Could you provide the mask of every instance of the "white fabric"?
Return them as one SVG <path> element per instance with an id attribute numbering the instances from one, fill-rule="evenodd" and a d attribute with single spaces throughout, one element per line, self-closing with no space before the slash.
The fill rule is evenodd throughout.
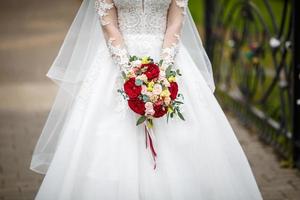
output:
<path id="1" fill-rule="evenodd" d="M 84 78 L 92 63 L 97 51 L 107 51 L 105 39 L 99 20 L 99 16 L 95 11 L 95 4 L 94 0 L 84 0 L 70 28 L 62 46 L 53 64 L 46 75 L 54 81 L 59 84 L 60 88 L 57 96 L 48 118 L 33 154 L 33 158 L 31 164 L 31 168 L 40 173 L 45 173 L 56 149 L 57 142 L 63 133 L 62 129 L 71 106 L 76 96 Z M 125 44 L 128 49 L 135 49 L 141 54 L 137 56 L 147 55 L 150 48 L 154 46 L 161 48 L 164 37 L 163 33 L 166 22 L 162 16 L 166 18 L 167 12 L 159 9 L 168 6 L 171 0 L 161 0 L 158 5 L 152 3 L 157 0 L 148 0 L 144 1 L 147 8 L 154 5 L 158 11 L 149 15 L 145 20 L 142 14 L 139 14 L 143 11 L 140 5 L 125 3 L 132 0 L 114 0 L 115 4 L 120 7 L 122 1 L 125 5 L 118 13 L 122 18 L 131 20 L 120 20 L 119 23 L 123 36 Z M 187 8 L 187 17 L 183 27 L 181 40 L 183 44 L 212 91 L 215 89 L 210 61 L 207 56 L 189 10 Z M 155 34 L 144 34 L 146 30 L 151 30 Z M 153 39 L 158 39 L 162 42 L 152 43 Z M 137 9 L 138 14 L 130 12 Z M 142 19 L 146 22 L 141 27 Z M 104 63 L 99 63 L 99 67 L 104 66 Z M 132 10 L 131 6 L 137 6 Z M 137 0 L 141 3 L 143 0 Z M 136 42 L 127 42 L 132 40 Z M 159 56 L 154 59 L 158 60 Z M 137 43 L 136 41 L 143 41 Z"/>
<path id="2" fill-rule="evenodd" d="M 247 160 L 224 114 L 185 48 L 181 47 L 176 61 L 184 76 L 178 80 L 181 92 L 185 97 L 184 109 L 183 113 L 186 119 L 183 123 L 180 119 L 171 120 L 167 125 L 165 118 L 154 121 L 154 129 L 157 154 L 157 169 L 153 170 L 152 158 L 146 148 L 143 127 L 135 127 L 137 116 L 127 109 L 127 103 L 116 98 L 118 85 L 118 70 L 113 64 L 107 51 L 99 51 L 93 65 L 89 71 L 69 116 L 65 123 L 61 139 L 45 178 L 37 195 L 36 199 L 86 200 L 103 199 L 113 200 L 117 199 L 128 200 L 186 200 L 205 200 L 209 199 L 252 200 L 262 199 L 256 184 Z M 157 58 L 159 48 L 153 48 L 149 55 Z M 133 49 L 128 49 L 135 53 L 140 53 Z M 99 68 L 100 63 L 106 64 Z"/>
<path id="3" fill-rule="evenodd" d="M 154 121 L 154 130 L 157 154 L 157 169 L 153 170 L 152 159 L 145 147 L 145 141 L 143 127 L 135 125 L 137 117 L 128 107 L 126 103 L 117 92 L 122 83 L 118 67 L 114 63 L 106 46 L 104 37 L 94 11 L 94 2 L 85 0 L 81 7 L 60 53 L 48 75 L 56 80 L 60 81 L 60 89 L 44 129 L 35 149 L 31 164 L 31 169 L 40 173 L 47 173 L 35 199 L 88 200 L 100 199 L 115 200 L 119 199 L 126 200 L 195 200 L 218 200 L 222 199 L 239 200 L 257 200 L 262 198 L 257 186 L 247 159 L 214 95 L 198 65 L 207 67 L 203 49 L 200 51 L 203 55 L 188 49 L 201 44 L 201 40 L 194 35 L 198 43 L 180 43 L 179 50 L 175 61 L 184 76 L 178 80 L 180 91 L 185 96 L 185 102 L 183 106 L 184 122 L 179 119 L 170 120 L 168 124 L 164 118 Z M 124 41 L 130 54 L 141 56 L 146 54 L 158 60 L 163 41 L 163 38 L 155 34 L 124 34 Z M 130 0 L 117 0 L 119 6 Z M 137 0 L 137 2 L 150 2 L 155 0 Z"/>
<path id="4" fill-rule="evenodd" d="M 73 94 L 77 92 L 76 88 L 78 88 L 88 69 L 91 65 L 92 58 L 95 56 L 95 52 L 99 49 L 106 48 L 104 35 L 98 19 L 98 15 L 95 10 L 94 0 L 84 0 L 71 26 L 59 53 L 47 74 L 48 77 L 61 85 L 64 89 Z M 183 26 L 181 41 L 186 48 L 204 77 L 212 91 L 214 91 L 215 87 L 213 79 L 212 68 L 209 60 L 206 54 L 196 27 L 188 8 L 187 11 L 187 17 Z M 134 32 L 136 35 L 144 34 L 140 30 L 150 30 L 159 33 L 166 23 L 161 16 L 163 12 L 157 12 L 155 16 L 149 14 L 144 27 L 139 26 L 139 28 L 133 30 L 131 25 L 135 25 L 139 21 L 141 21 L 142 17 L 136 18 L 131 17 L 135 14 L 129 15 L 130 12 L 120 14 L 126 18 L 130 19 L 126 27 L 126 20 L 124 20 L 119 22 L 124 38 L 132 36 Z M 166 2 L 170 2 L 172 0 L 160 0 L 162 5 L 167 5 Z M 118 5 L 125 0 L 115 0 L 115 4 Z M 158 2 L 154 0 L 146 0 L 145 3 L 153 1 Z M 125 5 L 135 6 L 130 3 Z M 148 27 L 152 22 L 153 26 Z M 142 0 L 137 1 L 142 2 Z"/>
<path id="5" fill-rule="evenodd" d="M 186 22 L 184 23 L 182 37 L 182 42 L 185 47 L 195 63 L 199 71 L 201 72 L 202 76 L 208 85 L 212 92 L 214 92 L 215 88 L 215 87 L 212 68 L 211 63 L 208 57 L 204 48 L 199 34 L 195 24 L 191 15 L 190 11 L 188 9 L 187 14 L 188 16 Z"/>

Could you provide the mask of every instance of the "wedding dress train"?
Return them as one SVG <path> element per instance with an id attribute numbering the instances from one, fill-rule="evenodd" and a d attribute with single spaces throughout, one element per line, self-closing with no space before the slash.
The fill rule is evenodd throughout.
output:
<path id="1" fill-rule="evenodd" d="M 171 18 L 183 21 L 187 11 L 187 0 L 97 0 L 96 6 L 108 46 L 102 44 L 94 53 L 89 66 L 75 95 L 71 95 L 71 103 L 64 115 L 59 134 L 47 138 L 41 137 L 34 154 L 31 169 L 46 175 L 35 199 L 88 200 L 98 199 L 111 200 L 121 199 L 130 200 L 253 200 L 262 199 L 247 159 L 231 127 L 213 94 L 212 88 L 204 77 L 187 48 L 178 39 L 179 33 Z M 184 96 L 183 113 L 186 119 L 185 121 L 175 118 L 166 123 L 165 118 L 154 120 L 154 140 L 157 153 L 157 168 L 153 170 L 153 161 L 145 145 L 145 137 L 143 127 L 135 125 L 137 117 L 128 107 L 127 102 L 116 92 L 122 85 L 120 69 L 126 68 L 127 55 L 150 56 L 156 60 L 163 59 L 176 65 L 183 75 L 178 81 L 180 91 Z M 43 131 L 48 131 L 50 121 Z M 117 23 L 120 31 L 113 28 Z M 87 0 L 83 4 L 92 4 Z M 56 126 L 49 127 L 56 130 Z M 43 146 L 45 140 L 47 145 Z"/>

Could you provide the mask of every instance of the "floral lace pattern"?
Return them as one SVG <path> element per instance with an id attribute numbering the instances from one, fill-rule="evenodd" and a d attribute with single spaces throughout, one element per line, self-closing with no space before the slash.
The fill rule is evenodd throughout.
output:
<path id="1" fill-rule="evenodd" d="M 128 66 L 129 61 L 129 57 L 126 48 L 121 46 L 122 45 L 113 46 L 113 44 L 112 44 L 114 40 L 113 38 L 110 38 L 107 43 L 109 51 L 111 55 L 111 56 L 116 64 L 121 68 L 119 69 L 126 72 L 128 70 L 129 64 Z"/>
<path id="2" fill-rule="evenodd" d="M 184 10 L 182 11 L 184 12 L 182 12 L 185 16 L 188 5 L 188 0 L 176 0 L 176 5 Z"/>
<path id="3" fill-rule="evenodd" d="M 172 46 L 168 47 L 162 49 L 161 56 L 162 59 L 163 57 L 163 66 L 167 66 L 172 65 L 175 63 L 175 58 L 179 50 L 179 45 L 174 43 L 173 42 Z"/>
<path id="4" fill-rule="evenodd" d="M 104 18 L 106 15 L 107 17 L 107 12 L 108 10 L 113 8 L 114 4 L 112 3 L 108 3 L 104 0 L 96 0 L 95 3 L 96 12 L 97 12 L 100 17 L 100 20 L 102 25 L 106 25 L 110 23 L 110 22 L 105 21 Z"/>
<path id="5" fill-rule="evenodd" d="M 158 60 L 160 57 L 159 53 L 160 53 L 163 42 L 164 36 L 163 34 L 159 35 L 139 34 L 127 34 L 125 35 L 124 36 L 124 40 L 127 48 L 130 55 L 135 55 L 141 57 L 147 55 L 152 57 L 153 59 Z M 140 42 L 135 42 L 138 41 Z"/>
<path id="6" fill-rule="evenodd" d="M 161 54 L 162 55 L 160 55 L 163 60 L 163 64 L 167 66 L 169 65 L 173 65 L 175 61 L 175 58 L 179 50 L 179 48 L 180 36 L 178 34 L 174 34 L 175 39 L 176 37 L 176 42 L 173 42 L 171 46 L 170 47 L 166 47 L 162 49 Z"/>
<path id="7" fill-rule="evenodd" d="M 130 53 L 142 52 L 147 55 L 151 46 L 149 39 L 146 35 L 160 38 L 162 48 L 161 48 L 161 53 L 159 57 L 165 61 L 163 62 L 169 65 L 174 63 L 176 55 L 179 49 L 180 33 L 181 28 L 171 35 L 167 36 L 170 38 L 168 44 L 164 43 L 164 39 L 167 28 L 168 16 L 169 12 L 176 13 L 176 15 L 183 24 L 184 17 L 179 15 L 181 13 L 185 16 L 188 4 L 188 0 L 109 0 L 96 0 L 96 8 L 97 12 L 100 17 L 102 25 L 107 25 L 110 21 L 119 22 L 113 24 L 118 28 L 120 33 L 119 35 L 109 36 L 109 38 L 118 38 L 119 43 L 117 42 L 112 43 L 113 40 L 109 39 L 107 42 L 109 50 L 114 61 L 122 70 L 126 71 L 128 68 L 129 53 L 127 51 L 127 47 Z M 108 16 L 108 10 L 114 8 L 117 12 L 112 16 Z M 124 38 L 124 43 L 120 43 L 120 35 Z M 135 37 L 135 41 L 131 39 Z M 141 48 L 138 48 L 140 44 Z M 144 50 L 140 49 L 144 47 Z"/>
<path id="8" fill-rule="evenodd" d="M 162 34 L 165 32 L 166 28 L 167 14 L 169 6 L 171 0 L 158 0 L 160 1 L 154 0 L 114 0 L 115 5 L 118 11 L 118 20 L 120 29 L 123 34 L 138 34 L 142 33 L 155 34 Z"/>

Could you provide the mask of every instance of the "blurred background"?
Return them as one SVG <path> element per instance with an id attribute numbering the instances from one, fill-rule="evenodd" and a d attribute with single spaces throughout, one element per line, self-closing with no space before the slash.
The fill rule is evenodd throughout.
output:
<path id="1" fill-rule="evenodd" d="M 300 33 L 294 19 L 299 17 L 293 10 L 297 5 L 290 0 L 189 0 L 189 6 L 214 68 L 214 75 L 217 87 L 216 95 L 226 113 L 247 156 L 261 191 L 265 200 L 293 200 L 300 199 L 300 152 L 299 103 L 299 59 L 295 56 L 299 50 L 299 42 L 295 36 Z M 0 2 L 0 145 L 0 200 L 27 199 L 33 199 L 41 182 L 43 177 L 29 170 L 29 166 L 33 149 L 40 134 L 56 94 L 57 88 L 45 75 L 57 53 L 67 31 L 80 5 L 81 0 L 54 0 L 50 1 L 42 0 L 10 0 Z"/>

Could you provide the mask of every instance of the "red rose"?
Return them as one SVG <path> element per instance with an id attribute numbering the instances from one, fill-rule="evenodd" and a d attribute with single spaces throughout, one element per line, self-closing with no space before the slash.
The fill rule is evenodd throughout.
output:
<path id="1" fill-rule="evenodd" d="M 137 98 L 141 93 L 142 88 L 141 86 L 137 86 L 135 83 L 135 78 L 131 78 L 125 82 L 124 86 L 124 90 L 127 95 L 131 98 Z"/>
<path id="2" fill-rule="evenodd" d="M 135 99 L 129 99 L 128 102 L 129 107 L 136 113 L 142 115 L 146 114 L 145 113 L 145 103 L 141 100 L 137 98 L 133 98 Z"/>
<path id="3" fill-rule="evenodd" d="M 170 97 L 172 100 L 176 99 L 178 92 L 178 84 L 175 82 L 171 82 L 170 85 L 169 90 L 171 94 Z"/>
<path id="4" fill-rule="evenodd" d="M 155 112 L 153 116 L 156 118 L 159 118 L 163 116 L 167 113 L 167 109 L 162 105 L 154 105 L 154 108 L 153 108 Z"/>
<path id="5" fill-rule="evenodd" d="M 145 73 L 143 73 L 147 76 L 148 80 L 151 80 L 155 78 L 158 78 L 159 74 L 160 71 L 158 66 L 157 65 L 153 63 L 148 63 L 150 64 L 144 64 L 143 63 L 142 68 L 145 67 L 147 67 L 147 69 Z"/>

